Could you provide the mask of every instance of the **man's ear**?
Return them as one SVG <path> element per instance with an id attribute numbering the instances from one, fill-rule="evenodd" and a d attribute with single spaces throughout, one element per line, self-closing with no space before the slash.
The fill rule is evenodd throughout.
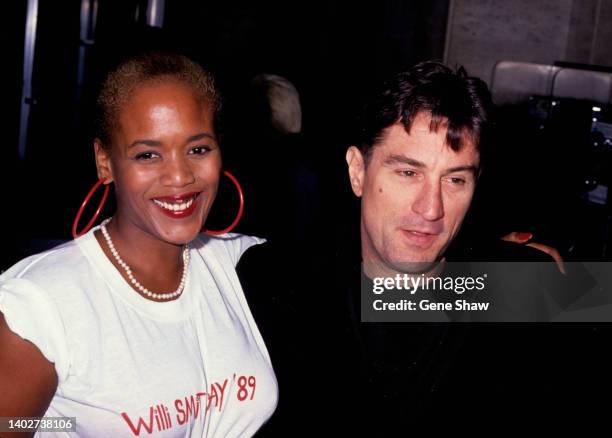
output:
<path id="1" fill-rule="evenodd" d="M 109 151 L 105 148 L 100 139 L 95 138 L 94 143 L 94 149 L 96 165 L 97 170 L 98 178 L 102 179 L 106 179 L 105 184 L 108 184 L 113 181 L 114 177 L 113 176 L 111 160 Z"/>
<path id="2" fill-rule="evenodd" d="M 363 155 L 359 149 L 355 146 L 350 146 L 346 153 L 346 159 L 348 166 L 349 177 L 352 189 L 356 196 L 361 197 L 363 192 L 363 188 L 365 176 L 365 160 Z"/>

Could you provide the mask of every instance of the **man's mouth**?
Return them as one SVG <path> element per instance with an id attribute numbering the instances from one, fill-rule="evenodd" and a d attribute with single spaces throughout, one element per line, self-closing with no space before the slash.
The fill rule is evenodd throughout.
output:
<path id="1" fill-rule="evenodd" d="M 193 192 L 189 193 L 171 196 L 153 198 L 152 200 L 163 212 L 172 217 L 179 218 L 189 216 L 194 211 L 197 204 L 198 196 L 201 192 Z"/>
<path id="2" fill-rule="evenodd" d="M 406 237 L 410 244 L 423 248 L 428 248 L 435 240 L 438 237 L 439 233 L 435 233 L 431 231 L 417 230 L 408 230 L 402 229 L 403 233 Z"/>
<path id="3" fill-rule="evenodd" d="M 419 236 L 434 236 L 438 234 L 438 233 L 433 232 L 429 231 L 408 230 L 403 230 L 414 235 Z"/>

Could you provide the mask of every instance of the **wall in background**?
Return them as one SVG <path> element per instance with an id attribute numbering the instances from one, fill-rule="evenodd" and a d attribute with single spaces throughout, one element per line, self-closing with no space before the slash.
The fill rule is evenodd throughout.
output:
<path id="1" fill-rule="evenodd" d="M 551 64 L 556 61 L 563 61 L 612 66 L 612 27 L 608 25 L 612 20 L 612 0 L 517 0 L 509 2 L 504 0 L 452 0 L 449 14 L 445 60 L 450 64 L 463 64 L 470 74 L 481 77 L 489 83 L 495 62 L 506 60 Z"/>

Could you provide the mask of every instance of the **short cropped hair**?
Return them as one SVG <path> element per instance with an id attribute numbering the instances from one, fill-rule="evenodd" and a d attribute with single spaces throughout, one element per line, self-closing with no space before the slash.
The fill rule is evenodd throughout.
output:
<path id="1" fill-rule="evenodd" d="M 117 119 L 122 107 L 132 95 L 137 87 L 146 83 L 155 82 L 175 81 L 184 85 L 191 89 L 197 98 L 208 104 L 212 111 L 215 120 L 220 106 L 220 96 L 211 74 L 206 71 L 199 65 L 185 56 L 171 53 L 157 52 L 149 52 L 128 59 L 120 64 L 108 74 L 101 87 L 96 104 L 95 136 L 101 140 L 104 147 L 108 148 L 111 144 L 113 131 L 117 125 Z"/>
<path id="2" fill-rule="evenodd" d="M 396 123 L 401 123 L 409 134 L 415 116 L 423 112 L 431 115 L 430 131 L 436 131 L 441 126 L 447 127 L 446 141 L 453 151 L 459 151 L 468 139 L 480 150 L 481 137 L 488 126 L 492 106 L 490 94 L 486 85 L 482 80 L 468 76 L 462 66 L 454 71 L 439 62 L 428 61 L 418 64 L 407 71 L 397 75 L 385 85 L 365 107 L 362 116 L 358 144 L 367 161 L 373 148 L 384 138 L 385 130 Z"/>
<path id="3" fill-rule="evenodd" d="M 264 99 L 269 111 L 269 121 L 274 130 L 282 135 L 289 134 L 295 134 L 301 132 L 302 120 L 302 113 L 299 95 L 298 91 L 290 81 L 283 77 L 271 74 L 260 74 L 253 78 L 251 82 L 252 86 L 256 88 L 260 98 Z"/>

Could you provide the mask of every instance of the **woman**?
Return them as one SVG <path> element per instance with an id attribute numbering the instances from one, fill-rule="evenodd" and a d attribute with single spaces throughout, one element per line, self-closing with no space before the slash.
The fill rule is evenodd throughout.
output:
<path id="1" fill-rule="evenodd" d="M 68 244 L 19 262 L 0 277 L 0 416 L 76 416 L 76 436 L 141 436 L 156 433 L 160 436 L 251 436 L 270 417 L 277 403 L 277 385 L 269 355 L 248 307 L 234 268 L 243 251 L 261 241 L 248 236 L 226 235 L 217 239 L 199 234 L 215 198 L 221 170 L 221 154 L 214 127 L 219 98 L 211 77 L 192 61 L 178 55 L 150 54 L 126 61 L 107 77 L 98 100 L 100 114 L 94 146 L 98 176 L 107 184 L 114 184 L 117 208 L 111 219 Z"/>

